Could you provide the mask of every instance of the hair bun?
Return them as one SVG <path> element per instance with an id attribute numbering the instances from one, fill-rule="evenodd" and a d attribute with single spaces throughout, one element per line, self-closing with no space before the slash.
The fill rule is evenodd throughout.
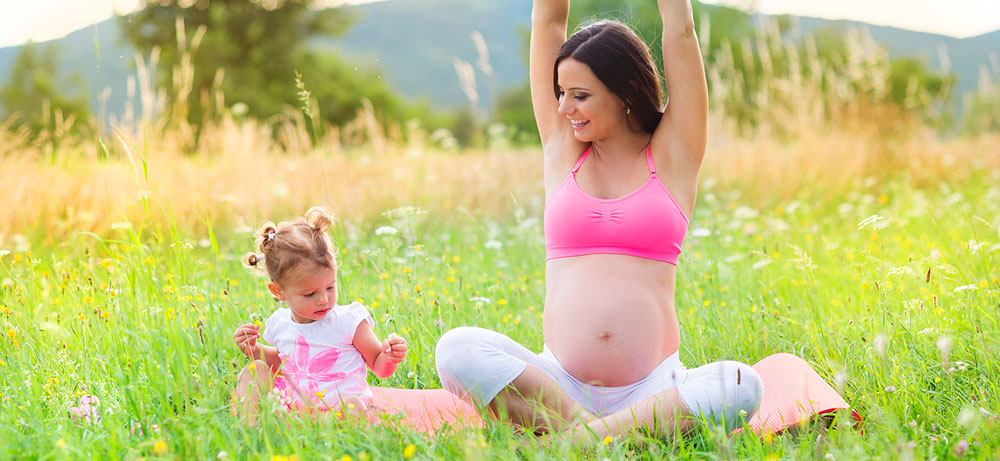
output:
<path id="1" fill-rule="evenodd" d="M 305 219 L 308 225 L 309 225 L 317 231 L 324 232 L 332 226 L 334 218 L 330 209 L 326 207 L 314 206 L 307 211 L 305 215 Z"/>
<path id="2" fill-rule="evenodd" d="M 243 264 L 248 267 L 256 268 L 259 263 L 263 262 L 264 258 L 264 254 L 258 254 L 251 252 L 245 254 L 242 259 Z"/>
<path id="3" fill-rule="evenodd" d="M 263 253 L 272 246 L 276 237 L 277 229 L 275 225 L 271 222 L 265 222 L 257 233 L 260 241 L 259 248 Z"/>

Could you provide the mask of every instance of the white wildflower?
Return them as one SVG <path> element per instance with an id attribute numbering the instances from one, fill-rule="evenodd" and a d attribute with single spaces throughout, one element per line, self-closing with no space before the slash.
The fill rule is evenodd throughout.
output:
<path id="1" fill-rule="evenodd" d="M 0 250 L 0 257 L 3 257 L 11 254 L 12 253 L 8 250 L 4 249 L 5 250 Z"/>
<path id="2" fill-rule="evenodd" d="M 784 220 L 780 219 L 772 219 L 767 220 L 766 224 L 768 228 L 774 231 L 778 232 L 782 232 L 786 231 L 790 229 L 790 227 Z"/>
<path id="3" fill-rule="evenodd" d="M 870 225 L 873 230 L 877 230 L 886 227 L 888 224 L 885 217 L 876 214 L 864 219 L 857 225 L 857 229 L 861 230 Z"/>
<path id="4" fill-rule="evenodd" d="M 486 304 L 491 304 L 492 302 L 490 298 L 478 296 L 476 297 L 469 298 L 469 301 L 477 303 Z"/>
<path id="5" fill-rule="evenodd" d="M 11 237 L 15 247 L 14 249 L 16 252 L 23 253 L 30 250 L 30 241 L 23 235 L 19 234 L 15 234 Z"/>
<path id="6" fill-rule="evenodd" d="M 874 338 L 873 345 L 876 352 L 879 356 L 884 356 L 886 351 L 886 344 L 887 340 L 884 334 L 879 334 Z"/>
<path id="7" fill-rule="evenodd" d="M 951 339 L 947 336 L 942 336 L 937 340 L 936 344 L 939 350 L 941 358 L 941 362 L 945 363 L 949 362 L 950 356 L 950 351 L 952 343 Z"/>
<path id="8" fill-rule="evenodd" d="M 958 293 L 964 291 L 970 290 L 974 291 L 979 290 L 977 286 L 973 284 L 967 284 L 969 285 L 965 285 L 957 287 L 953 290 L 953 293 Z"/>
<path id="9" fill-rule="evenodd" d="M 398 229 L 394 227 L 390 226 L 381 226 L 375 230 L 375 235 L 379 236 L 384 235 L 394 235 L 398 233 Z"/>
<path id="10" fill-rule="evenodd" d="M 490 240 L 484 243 L 484 247 L 488 249 L 499 250 L 501 249 L 503 245 L 502 242 L 495 240 Z"/>
<path id="11" fill-rule="evenodd" d="M 131 229 L 132 225 L 128 222 L 116 222 L 111 224 L 111 229 L 116 230 L 124 230 Z"/>
<path id="12" fill-rule="evenodd" d="M 738 219 L 747 220 L 756 218 L 759 214 L 758 210 L 745 206 L 740 206 L 733 211 L 733 216 Z"/>
<path id="13" fill-rule="evenodd" d="M 711 235 L 711 231 L 708 229 L 703 227 L 699 227 L 691 231 L 691 236 L 698 238 L 707 237 Z"/>
<path id="14" fill-rule="evenodd" d="M 895 267 L 888 270 L 887 275 L 888 277 L 903 275 L 903 274 L 914 275 L 914 271 L 910 267 L 906 266 L 898 266 L 900 267 Z"/>
<path id="15" fill-rule="evenodd" d="M 730 255 L 723 260 L 727 263 L 733 263 L 742 260 L 746 258 L 746 255 L 742 253 L 737 253 L 739 254 Z"/>
<path id="16" fill-rule="evenodd" d="M 854 207 L 854 205 L 850 203 L 842 203 L 838 205 L 838 213 L 843 216 L 847 215 L 853 211 Z"/>
<path id="17" fill-rule="evenodd" d="M 764 259 L 762 260 L 757 262 L 752 265 L 752 269 L 754 270 L 758 270 L 772 263 L 772 259 Z"/>

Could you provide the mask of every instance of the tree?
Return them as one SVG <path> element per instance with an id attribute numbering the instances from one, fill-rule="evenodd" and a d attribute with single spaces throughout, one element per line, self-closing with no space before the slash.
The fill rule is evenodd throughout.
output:
<path id="1" fill-rule="evenodd" d="M 63 135 L 73 132 L 80 133 L 88 130 L 91 118 L 86 93 L 80 76 L 76 72 L 67 79 L 58 79 L 59 48 L 51 44 L 41 46 L 29 43 L 23 46 L 12 67 L 7 82 L 0 90 L 0 101 L 5 113 L 5 118 L 14 116 L 14 126 L 25 126 L 35 135 L 47 131 L 56 142 Z"/>
<path id="2" fill-rule="evenodd" d="M 320 37 L 333 37 L 344 33 L 353 21 L 341 8 L 310 10 L 314 0 L 213 0 L 209 1 L 147 0 L 145 8 L 121 19 L 125 37 L 140 50 L 160 49 L 159 86 L 168 88 L 174 95 L 173 104 L 184 104 L 187 121 L 196 126 L 211 115 L 215 104 L 212 92 L 217 88 L 229 101 L 246 103 L 248 116 L 265 119 L 299 103 L 294 80 L 294 71 L 299 71 L 319 106 L 321 118 L 340 125 L 354 117 L 364 98 L 372 101 L 384 116 L 392 118 L 400 115 L 402 106 L 386 85 L 372 75 L 370 70 L 359 70 L 328 52 L 320 52 L 310 48 L 310 41 Z M 180 66 L 187 59 L 191 65 Z M 189 75 L 174 70 L 186 70 Z"/>

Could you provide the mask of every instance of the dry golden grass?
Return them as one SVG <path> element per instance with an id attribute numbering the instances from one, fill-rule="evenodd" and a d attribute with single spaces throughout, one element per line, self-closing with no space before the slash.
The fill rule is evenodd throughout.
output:
<path id="1" fill-rule="evenodd" d="M 311 149 L 303 133 L 285 135 L 284 148 L 256 123 L 237 124 L 228 120 L 204 130 L 202 147 L 190 154 L 170 135 L 142 141 L 120 137 L 109 158 L 102 160 L 94 141 L 61 146 L 68 155 L 47 156 L 44 148 L 9 137 L 0 139 L 0 178 L 10 206 L 0 209 L 0 236 L 40 231 L 54 241 L 70 232 L 87 231 L 106 233 L 115 222 L 170 224 L 182 230 L 202 232 L 207 222 L 254 226 L 258 220 L 300 212 L 312 204 L 329 204 L 341 219 L 358 222 L 377 218 L 382 211 L 406 205 L 416 205 L 444 218 L 464 208 L 478 215 L 497 217 L 507 215 L 519 205 L 539 214 L 543 198 L 540 149 L 452 153 L 386 141 L 346 147 L 330 137 Z M 750 138 L 714 133 L 701 178 L 712 178 L 717 188 L 738 189 L 757 202 L 834 198 L 869 178 L 908 177 L 916 187 L 931 187 L 943 181 L 961 181 L 978 171 L 1000 170 L 1000 135 L 966 139 L 940 139 L 930 134 L 887 140 L 875 132 L 815 129 L 785 141 L 761 134 Z M 148 169 L 148 183 L 143 171 L 144 161 Z"/>
<path id="2" fill-rule="evenodd" d="M 306 152 L 285 153 L 271 138 L 248 123 L 242 127 L 231 124 L 218 131 L 203 134 L 211 139 L 197 153 L 185 154 L 169 141 L 152 141 L 144 148 L 133 148 L 130 141 L 120 142 L 113 157 L 100 161 L 97 146 L 82 143 L 72 147 L 83 155 L 67 155 L 50 162 L 38 149 L 22 146 L 11 151 L 0 137 L 0 147 L 8 153 L 0 156 L 0 179 L 11 205 L 0 210 L 0 236 L 37 231 L 56 239 L 69 232 L 86 231 L 105 233 L 115 222 L 130 222 L 136 227 L 149 220 L 159 225 L 172 222 L 178 229 L 199 231 L 207 222 L 255 225 L 259 220 L 300 212 L 314 203 L 331 205 L 340 218 L 355 221 L 375 218 L 383 211 L 405 205 L 450 212 L 462 207 L 477 213 L 490 214 L 513 209 L 515 199 L 527 205 L 531 197 L 541 197 L 541 159 L 535 150 L 500 152 L 467 152 L 460 155 L 401 145 L 383 145 L 381 152 L 364 146 L 347 149 L 335 144 L 323 144 Z M 148 169 L 148 183 L 143 171 L 144 160 Z M 149 198 L 149 214 L 142 198 Z"/>

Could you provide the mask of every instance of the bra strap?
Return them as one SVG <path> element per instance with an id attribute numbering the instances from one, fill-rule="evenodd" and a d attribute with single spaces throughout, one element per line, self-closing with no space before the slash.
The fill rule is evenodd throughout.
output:
<path id="1" fill-rule="evenodd" d="M 582 165 L 587 157 L 593 146 L 591 143 L 584 152 L 579 158 L 576 164 L 571 173 L 575 176 L 575 175 Z"/>
<path id="2" fill-rule="evenodd" d="M 655 175 L 656 173 L 655 167 L 653 161 L 651 153 L 651 148 L 649 144 L 647 144 L 647 162 L 650 172 L 651 175 Z"/>

